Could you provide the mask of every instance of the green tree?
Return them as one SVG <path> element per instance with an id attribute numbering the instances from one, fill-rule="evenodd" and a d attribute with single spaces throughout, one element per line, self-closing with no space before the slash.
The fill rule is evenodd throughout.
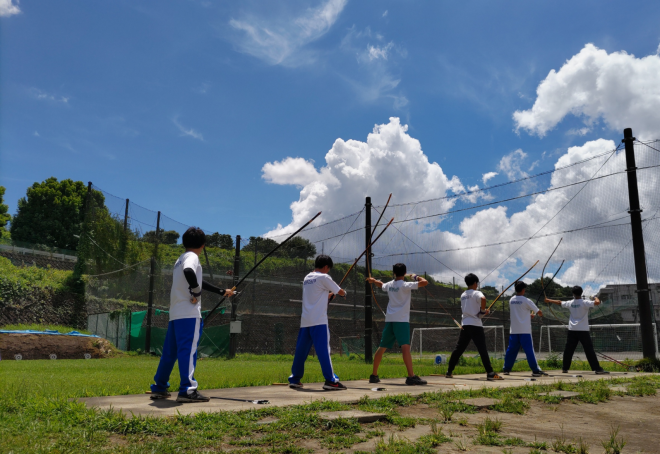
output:
<path id="1" fill-rule="evenodd" d="M 174 230 L 163 231 L 163 229 L 159 229 L 160 234 L 158 240 L 160 244 L 176 245 L 180 236 L 180 234 Z M 152 231 L 148 231 L 142 236 L 141 241 L 149 243 L 156 243 L 157 239 L 156 234 L 156 230 Z"/>
<path id="2" fill-rule="evenodd" d="M 305 259 L 316 256 L 316 246 L 308 240 L 302 237 L 296 236 L 288 242 L 282 246 L 281 250 L 283 255 L 287 256 L 291 258 L 301 258 Z"/>
<path id="3" fill-rule="evenodd" d="M 8 214 L 8 205 L 4 204 L 4 196 L 6 188 L 0 185 L 0 230 L 4 230 L 7 224 L 11 219 L 11 215 Z"/>
<path id="4" fill-rule="evenodd" d="M 258 253 L 264 254 L 269 252 L 275 248 L 279 243 L 269 238 L 256 237 L 252 236 L 248 238 L 248 243 L 241 249 L 247 252 L 254 252 L 256 242 L 256 248 Z M 282 255 L 279 250 L 275 255 L 278 256 Z"/>
<path id="5" fill-rule="evenodd" d="M 27 191 L 26 197 L 18 200 L 18 210 L 11 223 L 11 235 L 13 240 L 42 244 L 53 247 L 76 250 L 83 220 L 87 188 L 83 182 L 69 179 L 60 181 L 52 177 L 40 183 L 34 183 Z M 92 200 L 96 206 L 104 206 L 104 197 L 100 191 L 92 191 Z"/>
<path id="6" fill-rule="evenodd" d="M 219 234 L 219 232 L 214 233 L 206 237 L 206 247 L 213 247 L 223 249 L 234 249 L 234 242 L 232 237 L 228 234 Z"/>

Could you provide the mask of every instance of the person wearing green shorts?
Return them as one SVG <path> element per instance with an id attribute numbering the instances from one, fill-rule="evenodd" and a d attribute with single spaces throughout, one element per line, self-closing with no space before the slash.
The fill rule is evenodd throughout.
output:
<path id="1" fill-rule="evenodd" d="M 394 280 L 384 283 L 371 277 L 366 281 L 377 286 L 388 293 L 389 299 L 386 316 L 386 322 L 379 348 L 374 356 L 373 373 L 369 379 L 369 383 L 379 383 L 378 369 L 385 351 L 393 347 L 395 341 L 401 347 L 403 358 L 407 371 L 406 385 L 424 385 L 428 383 L 414 374 L 410 349 L 410 326 L 409 322 L 410 316 L 411 291 L 428 285 L 428 281 L 420 276 L 412 275 L 412 282 L 405 282 L 406 270 L 406 264 L 398 263 L 393 266 Z"/>

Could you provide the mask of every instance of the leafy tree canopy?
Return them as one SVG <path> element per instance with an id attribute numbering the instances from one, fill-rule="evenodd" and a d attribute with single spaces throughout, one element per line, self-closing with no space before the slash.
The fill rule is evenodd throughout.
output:
<path id="1" fill-rule="evenodd" d="M 572 286 L 567 286 L 563 287 L 556 283 L 555 281 L 549 282 L 550 277 L 544 277 L 542 285 L 541 279 L 537 279 L 526 288 L 526 296 L 531 298 L 532 296 L 536 297 L 543 294 L 543 285 L 547 286 L 545 292 L 549 298 L 558 299 L 568 299 L 572 298 Z"/>
<path id="2" fill-rule="evenodd" d="M 206 247 L 213 247 L 223 249 L 234 249 L 234 242 L 232 236 L 228 234 L 219 234 L 219 231 L 214 233 L 206 236 Z"/>
<path id="3" fill-rule="evenodd" d="M 11 235 L 14 240 L 47 245 L 53 247 L 75 250 L 77 246 L 84 214 L 84 206 L 87 193 L 86 185 L 82 182 L 69 179 L 60 181 L 52 177 L 40 183 L 34 183 L 27 191 L 27 196 L 18 200 L 18 210 L 11 223 Z M 104 197 L 100 191 L 92 191 L 93 206 L 104 207 Z"/>
<path id="4" fill-rule="evenodd" d="M 284 245 L 281 247 L 282 254 L 287 256 L 291 258 L 308 258 L 316 256 L 316 246 L 308 240 L 304 238 L 296 236 Z"/>
<path id="5" fill-rule="evenodd" d="M 0 229 L 5 229 L 6 225 L 11 219 L 11 215 L 8 214 L 8 205 L 4 204 L 4 196 L 6 188 L 0 185 Z"/>
<path id="6" fill-rule="evenodd" d="M 163 229 L 159 229 L 160 236 L 159 240 L 160 244 L 177 245 L 180 235 L 177 231 L 173 230 L 164 231 Z M 156 232 L 155 230 L 153 231 L 148 231 L 142 236 L 141 241 L 151 243 L 156 243 L 157 239 Z"/>
<path id="7" fill-rule="evenodd" d="M 264 254 L 269 252 L 275 248 L 279 243 L 274 240 L 267 238 L 258 237 L 250 236 L 248 242 L 246 245 L 242 247 L 242 250 L 249 252 L 254 252 L 256 243 L 256 249 L 258 253 Z M 282 256 L 279 253 L 275 255 Z"/>

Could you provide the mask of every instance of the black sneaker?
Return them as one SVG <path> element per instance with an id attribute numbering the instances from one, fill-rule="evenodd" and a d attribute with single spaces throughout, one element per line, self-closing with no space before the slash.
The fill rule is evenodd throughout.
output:
<path id="1" fill-rule="evenodd" d="M 496 373 L 490 373 L 492 374 L 487 374 L 487 380 L 490 381 L 504 380 L 503 378 Z"/>
<path id="2" fill-rule="evenodd" d="M 210 398 L 202 395 L 195 389 L 192 393 L 184 394 L 178 394 L 176 401 L 182 403 L 205 402 L 209 402 Z"/>
<path id="3" fill-rule="evenodd" d="M 171 397 L 171 394 L 170 393 L 166 391 L 162 392 L 156 392 L 152 391 L 150 397 L 151 400 L 158 400 L 167 398 Z"/>
<path id="4" fill-rule="evenodd" d="M 532 373 L 532 377 L 537 377 L 550 376 L 545 372 L 540 370 Z"/>
<path id="5" fill-rule="evenodd" d="M 453 373 L 448 372 L 445 374 L 445 378 L 451 379 L 452 377 L 453 379 Z"/>
<path id="6" fill-rule="evenodd" d="M 562 373 L 567 374 L 568 372 L 568 370 L 562 370 Z"/>
<path id="7" fill-rule="evenodd" d="M 380 383 L 380 380 L 378 375 L 373 375 L 372 373 L 369 378 L 369 383 Z"/>
<path id="8" fill-rule="evenodd" d="M 410 386 L 417 385 L 426 385 L 428 382 L 415 375 L 411 377 L 407 377 L 406 380 L 405 384 Z"/>
<path id="9" fill-rule="evenodd" d="M 339 382 L 334 382 L 326 381 L 323 386 L 323 389 L 332 391 L 345 390 L 347 389 L 344 385 Z"/>
<path id="10" fill-rule="evenodd" d="M 303 384 L 299 382 L 297 383 L 289 383 L 289 388 L 294 389 L 296 389 L 303 388 Z"/>
<path id="11" fill-rule="evenodd" d="M 505 375 L 510 375 L 510 371 L 505 370 L 505 371 L 502 372 L 504 376 Z"/>
<path id="12" fill-rule="evenodd" d="M 595 373 L 597 375 L 601 375 L 610 374 L 610 372 L 602 369 L 598 370 L 596 370 Z"/>

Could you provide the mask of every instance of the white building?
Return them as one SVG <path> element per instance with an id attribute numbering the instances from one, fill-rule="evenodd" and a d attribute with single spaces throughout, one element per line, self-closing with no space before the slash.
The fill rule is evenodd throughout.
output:
<path id="1" fill-rule="evenodd" d="M 624 322 L 631 323 L 639 323 L 638 310 L 638 302 L 636 290 L 636 284 L 620 284 L 618 285 L 608 285 L 600 290 L 596 296 L 604 302 L 611 303 L 613 308 L 620 313 Z M 660 320 L 660 284 L 649 284 L 649 295 L 652 307 L 654 308 L 654 320 Z"/>

